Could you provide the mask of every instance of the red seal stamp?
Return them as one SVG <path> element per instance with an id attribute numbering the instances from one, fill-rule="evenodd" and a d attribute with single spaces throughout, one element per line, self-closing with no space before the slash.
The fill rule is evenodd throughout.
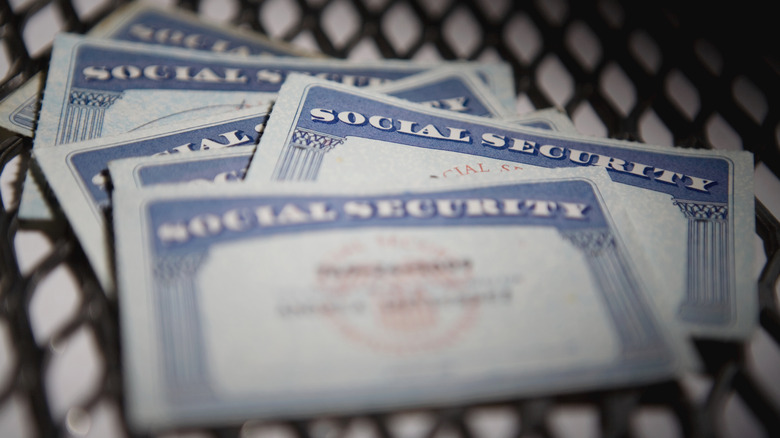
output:
<path id="1" fill-rule="evenodd" d="M 473 276 L 472 259 L 454 254 L 442 246 L 414 237 L 394 235 L 379 235 L 368 239 L 352 241 L 331 254 L 319 266 L 317 276 L 318 287 L 331 303 L 330 309 L 360 309 L 352 312 L 324 312 L 346 338 L 378 350 L 400 354 L 438 350 L 449 345 L 473 325 L 480 302 L 471 298 L 467 290 Z"/>

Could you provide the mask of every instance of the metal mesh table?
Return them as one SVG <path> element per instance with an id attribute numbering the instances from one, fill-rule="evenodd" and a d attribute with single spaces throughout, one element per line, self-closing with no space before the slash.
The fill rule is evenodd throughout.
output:
<path id="1" fill-rule="evenodd" d="M 780 269 L 780 225 L 772 212 L 780 214 L 780 148 L 780 61 L 770 15 L 752 2 L 696 9 L 669 2 L 566 1 L 348 0 L 183 0 L 178 4 L 212 20 L 244 26 L 336 57 L 375 58 L 505 60 L 514 67 L 518 112 L 556 105 L 566 110 L 582 133 L 694 148 L 746 149 L 754 153 L 756 164 L 756 245 L 762 264 L 756 271 L 761 312 L 759 331 L 745 344 L 697 340 L 696 346 L 707 371 L 654 385 L 526 399 L 498 400 L 489 404 L 314 419 L 248 423 L 236 426 L 176 432 L 188 436 L 368 436 L 391 437 L 456 436 L 780 436 L 780 317 L 776 285 Z M 31 148 L 31 140 L 2 132 L 3 201 L 0 216 L 0 436 L 134 436 L 124 425 L 117 303 L 104 297 L 74 236 L 66 226 L 41 232 L 17 221 L 16 202 Z M 3 0 L 0 4 L 0 99 L 48 65 L 48 44 L 57 30 L 84 32 L 121 2 L 94 0 Z"/>

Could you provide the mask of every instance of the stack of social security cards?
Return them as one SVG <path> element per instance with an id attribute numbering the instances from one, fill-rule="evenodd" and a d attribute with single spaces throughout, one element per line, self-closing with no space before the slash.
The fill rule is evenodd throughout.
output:
<path id="1" fill-rule="evenodd" d="M 510 68 L 503 63 L 378 61 L 360 63 L 309 56 L 251 34 L 207 25 L 184 13 L 133 4 L 112 14 L 91 36 L 58 35 L 38 112 L 41 81 L 28 84 L 0 105 L 4 124 L 34 137 L 32 174 L 26 182 L 19 214 L 25 221 L 69 221 L 107 295 L 119 297 L 127 413 L 132 428 L 148 430 L 207 424 L 233 424 L 250 419 L 289 418 L 459 404 L 633 385 L 669 379 L 698 367 L 690 346 L 691 337 L 739 340 L 750 336 L 757 319 L 752 243 L 754 232 L 751 154 L 666 148 L 579 135 L 564 114 L 552 109 L 518 117 L 512 114 L 514 87 Z"/>

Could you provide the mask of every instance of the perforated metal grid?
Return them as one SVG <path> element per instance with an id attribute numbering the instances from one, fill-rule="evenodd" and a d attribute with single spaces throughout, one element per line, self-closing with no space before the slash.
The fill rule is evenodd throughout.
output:
<path id="1" fill-rule="evenodd" d="M 757 226 L 756 250 L 762 264 L 756 270 L 761 308 L 761 327 L 747 344 L 696 341 L 706 372 L 655 385 L 529 399 L 505 400 L 485 405 L 292 421 L 252 422 L 232 427 L 170 432 L 163 436 L 437 437 L 588 436 L 780 436 L 780 318 L 776 285 L 780 269 L 780 225 L 775 218 L 780 212 L 780 161 L 778 143 L 780 136 L 780 58 L 773 46 L 778 39 L 765 12 L 750 2 L 687 10 L 672 2 L 556 1 L 521 2 L 501 1 L 276 0 L 180 1 L 180 5 L 215 21 L 245 26 L 337 57 L 504 60 L 512 64 L 517 81 L 517 112 L 557 105 L 565 108 L 583 133 L 666 145 L 751 150 L 756 158 Z M 104 296 L 68 226 L 43 232 L 20 226 L 15 214 L 20 184 L 32 141 L 3 132 L 0 154 L 2 196 L 0 254 L 0 436 L 132 436 L 123 419 L 117 304 Z M 34 73 L 47 66 L 49 41 L 58 30 L 84 32 L 119 3 L 99 0 L 1 0 L 0 5 L 0 98 L 6 95 Z"/>

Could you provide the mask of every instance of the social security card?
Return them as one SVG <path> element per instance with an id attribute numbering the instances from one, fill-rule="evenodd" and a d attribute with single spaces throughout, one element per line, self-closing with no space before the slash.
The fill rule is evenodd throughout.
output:
<path id="1" fill-rule="evenodd" d="M 753 276 L 754 203 L 752 157 L 749 152 L 720 152 L 644 146 L 640 144 L 524 128 L 488 119 L 411 106 L 394 98 L 301 76 L 288 78 L 270 116 L 266 130 L 245 179 L 256 182 L 298 180 L 336 181 L 346 183 L 381 181 L 390 184 L 424 178 L 459 178 L 481 173 L 510 174 L 534 167 L 551 168 L 594 166 L 606 168 L 613 182 L 636 188 L 634 197 L 624 200 L 639 230 L 640 245 L 651 254 L 651 268 L 668 283 L 658 292 L 695 335 L 743 338 L 749 336 L 757 321 L 757 298 Z"/>
<path id="2" fill-rule="evenodd" d="M 398 79 L 441 66 L 441 64 L 385 61 L 358 63 L 348 61 L 260 57 L 245 57 L 199 52 L 176 48 L 103 40 L 64 34 L 55 39 L 50 69 L 61 74 L 48 76 L 34 147 L 57 145 L 124 132 L 157 122 L 170 121 L 174 115 L 181 118 L 205 111 L 213 111 L 220 106 L 238 106 L 258 99 L 273 100 L 288 72 L 303 72 L 360 86 Z M 499 96 L 514 96 L 513 81 L 507 64 L 463 63 L 450 64 L 476 71 Z"/>
<path id="3" fill-rule="evenodd" d="M 136 429 L 243 421 L 250 418 L 290 417 L 449 404 L 649 382 L 671 377 L 681 366 L 680 336 L 670 336 L 646 296 L 645 275 L 632 256 L 635 248 L 616 225 L 602 188 L 611 189 L 606 175 L 573 176 L 583 169 L 566 169 L 554 177 L 511 182 L 397 190 L 368 188 L 346 191 L 342 185 L 255 187 L 245 184 L 117 190 L 114 195 L 114 223 L 128 416 Z"/>
<path id="4" fill-rule="evenodd" d="M 319 53 L 304 50 L 285 42 L 271 39 L 261 34 L 247 30 L 231 24 L 217 25 L 201 18 L 197 14 L 178 8 L 165 8 L 145 2 L 131 2 L 121 7 L 101 22 L 90 31 L 90 36 L 118 40 L 163 45 L 217 53 L 224 53 L 248 56 L 261 55 L 280 57 L 301 56 L 325 56 Z"/>
<path id="5" fill-rule="evenodd" d="M 365 87 L 374 91 L 431 107 L 451 111 L 462 114 L 499 118 L 508 122 L 534 128 L 573 133 L 578 133 L 574 124 L 562 109 L 553 107 L 535 111 L 521 115 L 516 114 L 513 109 L 507 108 L 502 100 L 496 97 L 487 85 L 473 71 L 444 66 L 439 68 L 383 84 Z"/>
<path id="6" fill-rule="evenodd" d="M 79 240 L 104 290 L 109 294 L 113 294 L 115 289 L 109 262 L 111 251 L 104 210 L 109 204 L 109 182 L 107 168 L 108 161 L 125 157 L 175 154 L 183 156 L 194 155 L 199 151 L 214 150 L 256 145 L 268 114 L 268 107 L 258 107 L 218 115 L 207 118 L 170 125 L 106 139 L 100 139 L 52 148 L 34 149 L 33 154 L 33 172 L 47 184 L 47 190 L 52 192 Z"/>
<path id="7" fill-rule="evenodd" d="M 281 57 L 298 56 L 323 56 L 314 53 L 301 50 L 291 45 L 270 39 L 260 34 L 246 31 L 236 28 L 220 26 L 198 19 L 197 15 L 181 9 L 162 8 L 145 2 L 131 2 L 121 7 L 103 20 L 88 33 L 92 37 L 178 47 L 194 50 L 250 56 L 255 55 L 264 55 Z M 40 103 L 40 94 L 45 82 L 43 73 L 38 73 L 0 103 L 0 126 L 19 134 L 32 137 Z"/>
<path id="8" fill-rule="evenodd" d="M 377 92 L 394 96 L 405 100 L 422 104 L 430 107 L 453 111 L 459 113 L 506 119 L 516 116 L 513 110 L 507 108 L 504 104 L 479 77 L 475 72 L 458 68 L 442 67 L 429 71 L 420 73 L 391 82 L 367 87 Z"/>
<path id="9" fill-rule="evenodd" d="M 509 123 L 514 123 L 531 128 L 541 129 L 573 134 L 579 134 L 574 122 L 570 119 L 563 109 L 556 107 L 551 107 L 543 109 L 537 110 L 521 115 L 517 115 L 501 118 L 503 120 Z"/>
<path id="10" fill-rule="evenodd" d="M 4 98 L 0 104 L 0 127 L 4 128 L 11 132 L 29 137 L 33 137 L 36 120 L 40 103 L 40 92 L 45 82 L 43 73 L 37 73 L 13 92 Z"/>

